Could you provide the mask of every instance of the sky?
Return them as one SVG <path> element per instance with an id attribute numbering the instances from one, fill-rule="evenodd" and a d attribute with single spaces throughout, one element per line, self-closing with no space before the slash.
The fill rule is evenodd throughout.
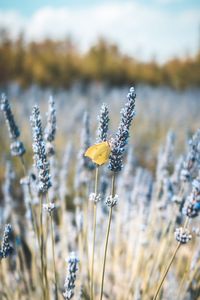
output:
<path id="1" fill-rule="evenodd" d="M 116 1 L 112 0 L 50 0 L 0 0 L 0 27 L 5 27 L 9 29 L 11 36 L 16 37 L 22 30 L 27 41 L 40 40 L 47 38 L 59 39 L 63 39 L 70 36 L 79 47 L 81 51 L 86 51 L 90 46 L 96 42 L 99 37 L 104 37 L 109 41 L 118 45 L 122 52 L 145 61 L 154 58 L 160 62 L 164 62 L 173 57 L 178 56 L 194 55 L 200 47 L 200 0 L 120 0 Z"/>

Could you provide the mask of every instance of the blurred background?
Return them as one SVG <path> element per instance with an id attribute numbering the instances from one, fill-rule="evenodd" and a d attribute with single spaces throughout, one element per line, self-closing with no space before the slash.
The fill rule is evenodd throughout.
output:
<path id="1" fill-rule="evenodd" d="M 30 139 L 29 115 L 34 104 L 39 103 L 45 115 L 49 94 L 55 95 L 58 112 L 58 147 L 62 148 L 68 139 L 72 139 L 77 142 L 80 132 L 82 114 L 83 110 L 89 110 L 92 120 L 93 133 L 96 127 L 97 115 L 102 102 L 107 102 L 112 112 L 111 134 L 115 131 L 119 118 L 119 112 L 123 104 L 130 86 L 135 85 L 137 94 L 137 102 L 136 107 L 137 115 L 134 127 L 133 142 L 142 164 L 147 164 L 153 168 L 160 143 L 164 141 L 166 133 L 170 129 L 174 130 L 177 135 L 178 143 L 177 151 L 183 146 L 185 139 L 199 126 L 200 88 L 200 2 L 195 0 L 155 0 L 115 1 L 81 0 L 34 1 L 0 0 L 0 90 L 7 93 L 19 124 L 23 130 L 24 139 Z M 0 133 L 1 143 L 1 150 L 6 148 L 6 128 Z"/>
<path id="2" fill-rule="evenodd" d="M 126 84 L 139 83 L 149 84 L 155 86 L 166 85 L 178 89 L 200 86 L 200 4 L 198 0 L 144 0 L 106 1 L 90 0 L 82 1 L 78 0 L 72 1 L 65 0 L 52 1 L 48 0 L 40 1 L 11 0 L 7 1 L 1 0 L 0 5 L 0 54 L 1 58 L 0 69 L 0 82 L 2 87 L 15 80 L 21 87 L 27 87 L 33 84 L 43 87 L 51 86 L 53 88 L 68 88 L 79 81 L 85 85 L 95 81 L 104 83 L 110 86 L 121 86 Z"/>

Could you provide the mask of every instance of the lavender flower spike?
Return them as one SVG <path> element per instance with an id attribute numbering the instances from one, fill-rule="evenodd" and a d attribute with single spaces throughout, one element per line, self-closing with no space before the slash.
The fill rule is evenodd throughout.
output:
<path id="1" fill-rule="evenodd" d="M 48 190 L 51 186 L 50 174 L 49 169 L 49 164 L 47 160 L 45 145 L 43 138 L 42 126 L 40 113 L 39 108 L 38 106 L 34 106 L 32 112 L 31 119 L 30 117 L 31 122 L 33 138 L 33 143 L 34 161 L 38 172 L 39 190 L 42 193 L 47 193 Z"/>
<path id="2" fill-rule="evenodd" d="M 74 252 L 71 252 L 70 256 L 68 260 L 68 266 L 67 275 L 66 277 L 64 286 L 65 290 L 63 294 L 65 300 L 69 300 L 73 298 L 74 294 L 75 285 L 76 277 L 76 273 L 78 269 L 78 263 L 79 261 Z"/>
<path id="3" fill-rule="evenodd" d="M 50 95 L 49 102 L 49 107 L 47 115 L 47 125 L 44 132 L 44 137 L 47 143 L 47 154 L 49 155 L 53 155 L 55 152 L 54 147 L 52 143 L 55 139 L 56 131 L 56 115 L 55 102 L 53 97 L 51 96 Z"/>
<path id="4" fill-rule="evenodd" d="M 19 129 L 16 124 L 14 118 L 9 102 L 5 94 L 2 94 L 0 102 L 0 107 L 4 114 L 9 132 L 9 135 L 12 141 L 11 146 L 10 144 L 11 155 L 14 156 L 22 156 L 25 152 L 25 148 L 22 142 L 17 140 L 20 135 L 20 133 Z"/>
<path id="5" fill-rule="evenodd" d="M 110 170 L 114 172 L 118 172 L 122 170 L 123 164 L 122 165 L 123 154 L 125 150 L 125 147 L 128 141 L 129 135 L 129 131 L 133 118 L 135 114 L 134 107 L 135 109 L 135 101 L 136 97 L 135 90 L 132 86 L 127 96 L 128 100 L 121 112 L 121 119 L 119 127 L 115 137 L 111 144 L 111 148 L 112 148 L 110 156 L 109 166 L 108 166 Z"/>
<path id="6" fill-rule="evenodd" d="M 8 225 L 5 225 L 4 234 L 2 240 L 1 248 L 0 253 L 0 259 L 5 258 L 9 256 L 10 256 L 13 251 L 13 249 L 10 244 L 9 241 L 11 233 L 12 228 L 10 224 L 6 224 Z"/>
<path id="7" fill-rule="evenodd" d="M 108 125 L 109 121 L 109 113 L 107 105 L 104 103 L 103 103 L 101 108 L 100 113 L 98 117 L 99 123 L 97 134 L 97 143 L 99 143 L 107 140 Z"/>
<path id="8" fill-rule="evenodd" d="M 1 109 L 4 113 L 4 114 L 6 121 L 8 127 L 9 133 L 10 138 L 13 140 L 17 139 L 20 135 L 20 133 L 19 129 L 16 124 L 14 118 L 10 105 L 8 99 L 5 94 L 2 94 L 1 99 Z"/>

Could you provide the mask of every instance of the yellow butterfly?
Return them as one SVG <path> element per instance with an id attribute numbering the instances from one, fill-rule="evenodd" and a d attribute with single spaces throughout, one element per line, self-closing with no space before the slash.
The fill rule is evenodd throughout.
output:
<path id="1" fill-rule="evenodd" d="M 92 161 L 98 165 L 102 165 L 108 161 L 110 155 L 111 149 L 109 144 L 106 140 L 105 142 L 103 142 L 93 145 L 86 150 L 85 155 L 85 156 L 89 157 Z"/>

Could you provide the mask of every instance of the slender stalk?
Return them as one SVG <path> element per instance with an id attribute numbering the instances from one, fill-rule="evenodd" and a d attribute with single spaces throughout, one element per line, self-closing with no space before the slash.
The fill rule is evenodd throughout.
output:
<path id="1" fill-rule="evenodd" d="M 31 201 L 30 206 L 31 213 L 32 217 L 32 220 L 33 228 L 37 237 L 38 243 L 40 248 L 39 228 L 38 230 L 38 227 L 37 220 L 34 209 L 33 208 L 32 199 L 32 195 L 30 187 L 30 184 L 28 184 L 28 189 Z M 23 156 L 20 156 L 20 159 L 24 175 L 25 177 L 27 174 L 27 170 Z"/>
<path id="2" fill-rule="evenodd" d="M 32 218 L 31 218 L 33 229 L 35 233 L 37 240 L 39 248 L 40 250 L 41 248 L 40 239 L 40 235 L 39 228 L 35 211 L 33 207 L 33 199 L 30 184 L 30 182 L 28 182 L 28 191 L 30 196 L 31 202 L 29 203 L 29 207 L 31 211 L 31 214 Z M 19 157 L 22 166 L 24 177 L 28 176 L 27 175 L 27 168 L 24 159 L 24 157 L 22 156 Z M 44 290 L 43 283 L 42 285 L 42 289 Z M 31 274 L 30 276 L 32 277 Z M 24 258 L 24 255 L 23 256 Z M 36 261 L 35 262 L 36 264 Z M 43 293 L 44 295 L 44 292 Z"/>
<path id="3" fill-rule="evenodd" d="M 95 248 L 96 230 L 96 226 L 97 208 L 97 204 L 98 203 L 94 202 L 93 213 L 93 237 L 92 250 L 92 254 L 91 271 L 91 278 L 90 295 L 90 299 L 93 300 L 94 296 L 94 278 L 93 280 L 94 274 L 94 258 Z M 95 186 L 94 191 L 95 195 L 97 195 L 98 189 L 98 184 L 99 170 L 99 166 L 96 166 L 95 179 Z"/>
<path id="4" fill-rule="evenodd" d="M 55 298 L 56 300 L 58 299 L 58 295 L 57 280 L 56 264 L 55 259 L 55 240 L 54 236 L 53 219 L 52 212 L 50 212 L 50 225 L 51 239 L 52 249 L 53 265 L 54 279 L 55 283 L 54 281 L 55 289 Z M 46 198 L 47 196 L 47 202 L 49 206 L 50 203 L 49 198 L 47 193 Z"/>
<path id="5" fill-rule="evenodd" d="M 52 247 L 53 263 L 54 278 L 55 282 L 55 299 L 57 300 L 58 298 L 57 280 L 56 264 L 55 259 L 55 240 L 54 235 L 53 222 L 52 213 L 51 215 L 50 225 L 51 227 L 51 235 Z"/>
<path id="6" fill-rule="evenodd" d="M 21 162 L 24 174 L 25 177 L 27 173 L 27 171 L 25 163 L 23 156 L 21 156 L 19 157 Z"/>
<path id="7" fill-rule="evenodd" d="M 108 223 L 106 236 L 104 252 L 103 264 L 102 275 L 101 285 L 100 296 L 100 300 L 102 300 L 103 296 L 104 281 L 105 273 L 106 260 L 107 254 L 108 244 L 110 231 L 112 216 L 113 206 L 111 205 L 110 207 Z M 112 180 L 111 194 L 112 198 L 114 197 L 115 193 L 115 173 L 113 173 Z"/>
<path id="8" fill-rule="evenodd" d="M 40 209 L 39 213 L 40 219 L 40 226 L 39 230 L 40 234 L 40 255 L 41 265 L 42 281 L 43 297 L 44 300 L 46 299 L 45 284 L 45 276 L 44 259 L 44 241 L 43 224 L 43 200 L 41 196 L 40 201 Z"/>
<path id="9" fill-rule="evenodd" d="M 165 279 L 172 264 L 179 249 L 181 245 L 181 243 L 179 242 L 175 250 L 169 263 L 163 275 L 160 283 L 153 298 L 153 300 L 156 300 L 161 289 Z"/>
<path id="10" fill-rule="evenodd" d="M 154 296 L 153 300 L 156 300 L 159 293 L 163 285 L 165 279 L 172 264 L 179 249 L 181 245 L 181 244 L 182 243 L 178 242 L 177 246 L 168 265 L 163 275 L 160 283 L 158 287 Z M 186 220 L 185 220 L 183 228 L 186 229 L 188 225 L 189 221 L 189 217 L 186 217 Z"/>

